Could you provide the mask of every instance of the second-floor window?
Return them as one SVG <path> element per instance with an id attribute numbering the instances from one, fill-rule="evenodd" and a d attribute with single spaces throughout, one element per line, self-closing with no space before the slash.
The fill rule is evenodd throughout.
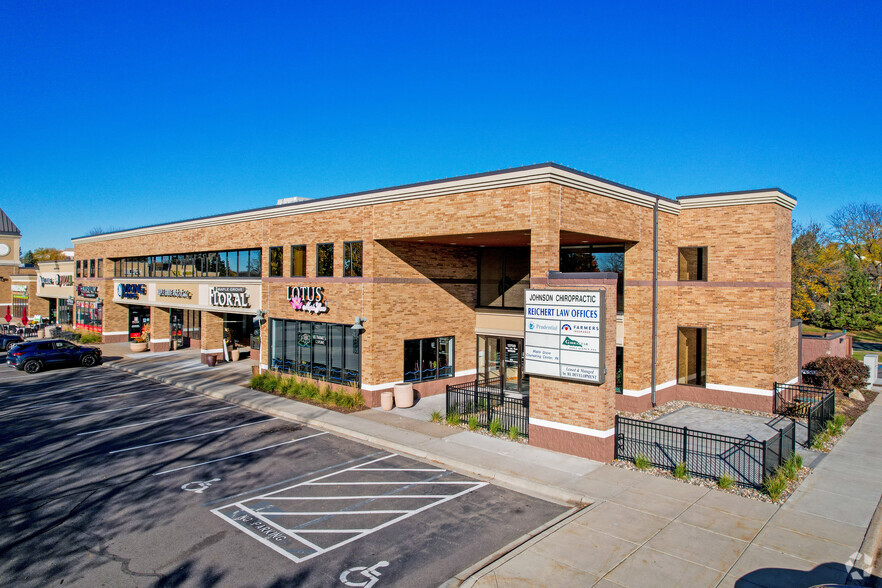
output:
<path id="1" fill-rule="evenodd" d="M 269 276 L 274 277 L 278 277 L 283 275 L 283 247 L 269 247 Z"/>
<path id="2" fill-rule="evenodd" d="M 678 249 L 679 259 L 678 277 L 679 281 L 707 281 L 707 247 L 682 247 Z"/>
<path id="3" fill-rule="evenodd" d="M 306 245 L 293 245 L 291 248 L 291 277 L 302 277 L 306 276 Z"/>
<path id="4" fill-rule="evenodd" d="M 344 242 L 344 277 L 362 277 L 362 241 L 355 242 Z"/>
<path id="5" fill-rule="evenodd" d="M 334 251 L 334 247 L 333 243 L 317 244 L 316 273 L 316 277 L 332 277 L 334 274 L 334 265 L 333 261 Z"/>

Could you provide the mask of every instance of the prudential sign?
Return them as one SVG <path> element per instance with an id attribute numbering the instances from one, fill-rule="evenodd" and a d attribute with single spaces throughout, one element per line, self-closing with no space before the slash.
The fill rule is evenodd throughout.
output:
<path id="1" fill-rule="evenodd" d="M 604 383 L 606 374 L 605 357 L 605 290 L 526 290 L 525 295 L 525 333 L 524 356 L 526 373 L 599 384 Z"/>

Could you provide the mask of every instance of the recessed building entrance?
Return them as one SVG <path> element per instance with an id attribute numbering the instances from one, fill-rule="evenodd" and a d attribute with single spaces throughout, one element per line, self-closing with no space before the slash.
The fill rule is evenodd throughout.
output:
<path id="1" fill-rule="evenodd" d="M 524 373 L 523 338 L 478 335 L 477 350 L 478 354 L 477 369 L 479 379 L 490 380 L 500 379 L 501 385 L 505 390 L 525 394 L 529 393 L 529 376 Z"/>

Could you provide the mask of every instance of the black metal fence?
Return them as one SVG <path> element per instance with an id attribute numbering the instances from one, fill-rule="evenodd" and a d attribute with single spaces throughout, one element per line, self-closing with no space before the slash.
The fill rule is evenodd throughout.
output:
<path id="1" fill-rule="evenodd" d="M 517 427 L 518 436 L 529 437 L 529 396 L 507 392 L 502 388 L 500 379 L 479 380 L 446 386 L 446 406 L 447 414 L 455 413 L 459 415 L 461 422 L 469 422 L 473 416 L 479 428 L 489 430 L 492 422 L 498 419 L 500 432 L 509 432 L 512 426 Z"/>
<path id="2" fill-rule="evenodd" d="M 690 475 L 714 479 L 729 475 L 738 485 L 760 488 L 765 477 L 773 474 L 776 469 L 795 452 L 795 425 L 791 422 L 772 437 L 764 441 L 749 438 L 740 438 L 616 416 L 616 430 L 615 458 L 635 461 L 639 455 L 649 460 L 654 466 L 673 471 L 679 463 L 684 463 Z"/>
<path id="3" fill-rule="evenodd" d="M 807 443 L 810 447 L 814 442 L 816 437 L 824 431 L 827 421 L 833 419 L 835 410 L 835 394 L 831 391 L 819 401 L 813 404 L 808 410 L 807 419 L 808 438 Z"/>
<path id="4" fill-rule="evenodd" d="M 820 387 L 801 384 L 781 384 L 776 382 L 774 385 L 773 408 L 774 413 L 792 417 L 807 418 L 809 410 L 813 405 L 821 401 L 831 390 Z"/>

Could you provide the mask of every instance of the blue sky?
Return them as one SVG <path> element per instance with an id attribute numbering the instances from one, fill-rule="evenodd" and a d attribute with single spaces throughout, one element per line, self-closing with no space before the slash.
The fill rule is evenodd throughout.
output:
<path id="1" fill-rule="evenodd" d="M 534 2 L 143 2 L 7 2 L 0 4 L 0 205 L 23 231 L 22 248 L 69 246 L 69 240 L 99 226 L 124 228 L 270 205 L 283 196 L 319 197 L 550 161 L 666 196 L 778 186 L 797 197 L 796 219 L 824 219 L 842 203 L 882 199 L 882 1 L 860 2 Z"/>

